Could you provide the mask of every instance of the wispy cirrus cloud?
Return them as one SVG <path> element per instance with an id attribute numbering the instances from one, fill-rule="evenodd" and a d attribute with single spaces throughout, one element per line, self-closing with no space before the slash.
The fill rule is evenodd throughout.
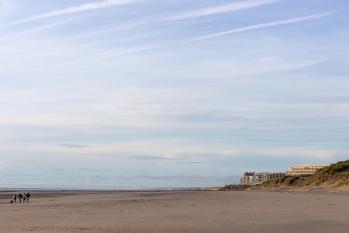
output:
<path id="1" fill-rule="evenodd" d="M 102 60 L 109 59 L 115 57 L 127 55 L 131 54 L 140 53 L 155 49 L 156 48 L 161 48 L 158 46 L 151 46 L 147 47 L 141 47 L 127 48 L 115 51 L 109 51 L 100 55 L 95 58 L 97 60 Z"/>
<path id="2" fill-rule="evenodd" d="M 226 145 L 219 143 L 199 143 L 188 140 L 183 148 L 183 141 L 175 140 L 168 141 L 162 140 L 148 140 L 146 141 L 141 141 L 95 144 L 91 145 L 69 144 L 30 143 L 1 143 L 0 152 L 5 155 L 9 154 L 16 155 L 23 155 L 23 150 L 25 150 L 27 155 L 36 155 L 40 156 L 48 154 L 54 156 L 60 155 L 98 157 L 102 156 L 105 157 L 112 156 L 130 158 L 134 160 L 145 161 L 171 162 L 176 163 L 188 164 L 210 163 L 210 158 L 217 158 L 221 159 L 234 158 L 240 158 L 246 156 L 259 156 L 273 158 L 297 158 L 320 159 L 330 159 L 343 156 L 348 154 L 348 150 L 344 149 L 313 146 L 273 146 L 257 145 L 251 146 L 243 145 L 238 146 Z"/>
<path id="3" fill-rule="evenodd" d="M 195 18 L 212 15 L 225 13 L 238 11 L 257 7 L 265 5 L 274 3 L 279 1 L 281 0 L 245 0 L 247 1 L 243 1 L 233 2 L 231 3 L 218 6 L 208 7 L 177 14 L 166 17 L 162 20 L 167 21 L 174 21 L 190 19 Z"/>
<path id="4" fill-rule="evenodd" d="M 285 25 L 298 23 L 308 21 L 315 20 L 330 16 L 336 13 L 334 12 L 336 11 L 331 11 L 322 13 L 316 14 L 314 14 L 302 17 L 288 19 L 270 22 L 266 23 L 262 23 L 248 26 L 222 32 L 210 34 L 205 36 L 197 37 L 193 39 L 189 40 L 192 41 L 197 41 L 209 39 L 213 38 L 227 35 L 235 33 L 247 31 L 260 29 L 265 28 L 275 27 Z"/>
<path id="5" fill-rule="evenodd" d="M 45 13 L 36 15 L 26 18 L 15 21 L 5 25 L 0 26 L 0 28 L 4 28 L 20 24 L 27 23 L 44 19 L 55 17 L 68 15 L 80 13 L 84 12 L 89 11 L 97 10 L 106 8 L 111 7 L 123 5 L 135 2 L 140 0 L 104 0 L 100 1 L 97 1 L 83 4 L 69 7 L 62 9 L 50 11 Z"/>
<path id="6" fill-rule="evenodd" d="M 136 160 L 150 161 L 165 160 L 176 160 L 176 158 L 174 157 L 169 157 L 153 156 L 134 156 L 133 158 Z"/>
<path id="7" fill-rule="evenodd" d="M 70 149 L 85 149 L 89 146 L 78 144 L 59 144 L 60 147 Z"/>
<path id="8" fill-rule="evenodd" d="M 0 40 L 13 39 L 14 39 L 17 37 L 23 36 L 24 35 L 40 33 L 46 31 L 47 31 L 63 26 L 76 20 L 76 18 L 70 18 L 72 19 L 67 19 L 52 23 L 44 25 L 39 25 L 41 26 L 34 27 L 11 34 L 9 34 L 5 36 L 3 36 Z"/>
<path id="9" fill-rule="evenodd" d="M 69 62 L 55 66 L 55 68 L 72 67 L 80 67 L 84 65 L 89 65 L 93 63 L 97 63 L 102 62 L 106 60 L 112 59 L 116 57 L 131 55 L 141 53 L 147 52 L 160 47 L 154 47 L 156 46 L 152 47 L 143 47 L 123 48 L 118 50 L 114 50 L 97 54 L 92 57 L 89 57 L 85 59 L 82 59 L 71 62 Z"/>

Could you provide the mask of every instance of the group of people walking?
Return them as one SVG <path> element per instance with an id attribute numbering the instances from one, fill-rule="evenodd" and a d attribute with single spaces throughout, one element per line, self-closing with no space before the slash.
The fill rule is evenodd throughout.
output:
<path id="1" fill-rule="evenodd" d="M 30 201 L 31 194 L 29 192 L 27 193 L 23 193 L 25 194 L 20 193 L 18 194 L 14 194 L 14 195 L 10 202 L 13 204 L 18 203 L 16 202 L 23 203 L 27 203 L 25 202 L 29 203 Z"/>

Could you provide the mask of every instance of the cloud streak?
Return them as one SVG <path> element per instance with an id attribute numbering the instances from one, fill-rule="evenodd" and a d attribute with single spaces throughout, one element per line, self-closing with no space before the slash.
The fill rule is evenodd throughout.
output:
<path id="1" fill-rule="evenodd" d="M 68 15 L 80 13 L 88 11 L 98 10 L 101 9 L 117 6 L 128 4 L 139 0 L 101 0 L 103 1 L 99 1 L 87 3 L 75 6 L 68 7 L 63 9 L 51 11 L 46 13 L 36 15 L 16 21 L 13 22 L 6 25 L 0 26 L 0 28 L 5 28 L 11 26 L 45 19 L 55 17 Z"/>
<path id="2" fill-rule="evenodd" d="M 150 161 L 154 161 L 161 160 L 161 161 L 166 160 L 176 160 L 176 158 L 174 157 L 169 157 L 153 156 L 134 156 L 133 158 L 136 160 Z"/>
<path id="3" fill-rule="evenodd" d="M 73 62 L 69 62 L 64 64 L 59 65 L 58 64 L 56 68 L 69 67 L 75 67 L 88 64 L 102 62 L 106 60 L 112 59 L 116 57 L 131 55 L 141 53 L 147 52 L 160 47 L 136 47 L 132 48 L 126 48 L 115 51 L 110 51 L 95 55 L 95 56 L 87 58 L 83 60 L 78 60 Z"/>
<path id="4" fill-rule="evenodd" d="M 63 147 L 61 148 L 76 149 L 85 149 L 89 146 L 78 144 L 60 144 L 57 146 Z"/>
<path id="5" fill-rule="evenodd" d="M 138 53 L 140 53 L 155 49 L 155 48 L 159 48 L 159 45 L 158 47 L 152 46 L 148 47 L 139 47 L 123 49 L 118 51 L 110 51 L 103 54 L 96 58 L 96 60 L 102 60 L 109 59 L 115 57 L 127 55 Z"/>
<path id="6" fill-rule="evenodd" d="M 204 8 L 190 11 L 170 16 L 163 19 L 165 21 L 175 21 L 184 20 L 201 17 L 206 16 L 219 14 L 238 11 L 257 7 L 265 5 L 274 3 L 279 1 L 281 0 L 247 0 L 243 1 L 240 1 L 222 5 L 218 6 Z"/>
<path id="7" fill-rule="evenodd" d="M 214 38 L 223 36 L 235 33 L 247 31 L 260 29 L 274 27 L 291 24 L 303 22 L 308 21 L 315 20 L 330 16 L 336 13 L 333 11 L 329 11 L 331 12 L 327 12 L 316 14 L 314 14 L 302 17 L 288 19 L 270 22 L 268 23 L 264 23 L 252 25 L 222 32 L 210 34 L 205 36 L 198 37 L 190 40 L 191 41 L 199 41 Z"/>

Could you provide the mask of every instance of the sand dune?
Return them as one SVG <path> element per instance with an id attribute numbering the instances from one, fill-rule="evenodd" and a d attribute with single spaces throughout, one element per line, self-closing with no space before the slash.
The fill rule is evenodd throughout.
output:
<path id="1" fill-rule="evenodd" d="M 89 192 L 85 191 L 77 192 L 34 192 L 31 204 L 8 205 L 9 196 L 5 193 L 0 193 L 0 232 L 9 233 L 31 232 L 64 233 L 73 232 L 80 233 L 114 233 L 119 232 L 132 233 L 170 233 L 174 232 L 183 233 L 218 233 L 222 232 L 241 233 L 298 233 L 347 233 L 349 228 L 349 195 L 345 194 L 311 193 L 244 192 L 240 191 L 230 192 L 198 191 L 138 192 Z"/>

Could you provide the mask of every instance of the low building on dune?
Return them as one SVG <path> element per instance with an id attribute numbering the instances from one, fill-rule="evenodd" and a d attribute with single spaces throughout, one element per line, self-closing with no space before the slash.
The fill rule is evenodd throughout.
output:
<path id="1" fill-rule="evenodd" d="M 284 177 L 287 174 L 283 172 L 272 173 L 268 172 L 263 172 L 261 173 L 256 173 L 256 185 L 259 184 L 263 183 L 263 182 Z"/>
<path id="2" fill-rule="evenodd" d="M 280 178 L 285 176 L 287 174 L 280 172 L 276 173 L 268 172 L 263 172 L 259 173 L 253 172 L 245 172 L 243 176 L 240 181 L 240 185 L 247 186 L 252 186 L 257 185 L 269 180 L 276 179 Z"/>

